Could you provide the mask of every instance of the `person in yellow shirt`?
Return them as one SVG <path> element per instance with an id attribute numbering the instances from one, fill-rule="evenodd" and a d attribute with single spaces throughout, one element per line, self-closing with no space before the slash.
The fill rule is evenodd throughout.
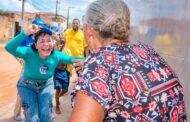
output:
<path id="1" fill-rule="evenodd" d="M 83 32 L 84 31 L 80 30 L 80 20 L 76 18 L 74 20 L 73 18 L 72 24 L 72 28 L 67 29 L 63 34 L 63 36 L 66 42 L 65 45 L 65 51 L 66 51 L 68 55 L 72 56 L 76 56 L 83 57 L 88 56 L 89 52 L 89 50 L 88 50 L 86 42 L 84 38 Z M 67 68 L 67 69 L 71 74 L 72 68 L 72 67 L 70 64 Z"/>

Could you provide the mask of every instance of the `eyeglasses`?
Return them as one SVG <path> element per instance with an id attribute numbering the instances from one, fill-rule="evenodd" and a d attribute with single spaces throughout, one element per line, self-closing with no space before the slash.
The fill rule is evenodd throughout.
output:
<path id="1" fill-rule="evenodd" d="M 44 39 L 38 39 L 38 41 L 37 42 L 41 44 L 48 43 L 52 43 L 53 41 L 53 39 L 51 38 L 47 39 L 48 40 Z"/>

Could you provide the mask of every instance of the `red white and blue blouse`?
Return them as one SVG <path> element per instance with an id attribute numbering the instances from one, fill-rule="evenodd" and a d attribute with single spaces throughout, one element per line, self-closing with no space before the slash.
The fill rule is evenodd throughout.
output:
<path id="1" fill-rule="evenodd" d="M 89 96 L 99 103 L 103 108 L 106 113 L 104 122 L 129 122 L 127 121 L 136 122 L 181 122 L 186 121 L 186 117 L 184 99 L 183 89 L 179 82 L 178 78 L 171 68 L 161 56 L 150 46 L 139 43 L 137 44 L 112 44 L 102 48 L 93 51 L 87 59 L 84 65 L 83 71 L 82 71 L 77 83 L 73 90 L 72 94 L 72 106 L 74 103 L 74 98 L 77 91 L 80 91 Z"/>

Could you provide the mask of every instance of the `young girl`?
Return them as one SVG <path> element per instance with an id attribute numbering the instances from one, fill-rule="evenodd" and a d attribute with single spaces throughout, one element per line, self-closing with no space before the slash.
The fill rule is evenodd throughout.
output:
<path id="1" fill-rule="evenodd" d="M 19 95 L 17 95 L 16 104 L 15 103 L 14 114 L 14 118 L 16 121 L 20 121 L 22 120 L 21 113 L 21 99 Z M 21 42 L 22 43 L 18 46 L 22 47 L 27 46 L 25 47 L 30 47 L 34 42 L 33 35 L 29 35 L 28 38 L 27 38 Z M 32 24 L 40 25 L 42 25 L 40 26 L 45 25 L 42 19 L 40 18 L 35 18 L 32 22 Z M 18 58 L 17 59 L 22 66 L 23 64 L 23 60 Z M 23 70 L 22 69 L 20 75 L 22 75 Z"/>
<path id="2" fill-rule="evenodd" d="M 55 70 L 53 79 L 54 81 L 55 97 L 55 104 L 56 102 L 55 112 L 56 114 L 60 114 L 62 113 L 60 109 L 60 103 L 59 98 L 65 94 L 68 90 L 69 82 L 70 73 L 66 70 L 67 65 L 63 63 L 59 63 Z M 64 48 L 65 42 L 66 41 L 58 36 L 55 36 L 56 43 L 55 48 L 57 50 L 61 52 L 63 51 L 65 54 Z"/>
<path id="3" fill-rule="evenodd" d="M 62 62 L 66 64 L 72 64 L 72 60 L 75 59 L 80 58 L 76 57 L 72 57 L 57 51 L 53 49 L 54 45 L 53 39 L 52 38 L 52 34 L 51 30 L 44 25 L 40 27 L 40 26 L 35 25 L 31 25 L 22 32 L 12 39 L 6 44 L 5 49 L 11 54 L 16 57 L 21 58 L 24 60 L 24 69 L 23 74 L 20 78 L 17 85 L 19 94 L 21 98 L 23 109 L 24 107 L 25 121 L 28 122 L 38 122 L 36 121 L 45 122 L 52 122 L 53 120 L 51 115 L 52 111 L 52 105 L 53 85 L 53 79 L 52 77 L 54 73 L 54 71 L 56 67 L 59 62 Z M 31 47 L 19 47 L 20 43 L 25 39 L 31 34 L 35 34 L 35 42 Z"/>

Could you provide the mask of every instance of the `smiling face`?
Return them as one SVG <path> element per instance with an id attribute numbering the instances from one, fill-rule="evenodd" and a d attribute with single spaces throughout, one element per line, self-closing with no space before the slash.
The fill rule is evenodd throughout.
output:
<path id="1" fill-rule="evenodd" d="M 52 40 L 51 36 L 45 33 L 42 33 L 38 38 L 37 42 L 35 44 L 36 48 L 38 51 L 40 57 L 43 58 L 47 58 L 51 53 L 53 49 L 54 45 L 53 38 Z"/>
<path id="2" fill-rule="evenodd" d="M 78 31 L 80 27 L 80 23 L 78 19 L 74 19 L 72 23 L 72 27 L 74 31 Z"/>

